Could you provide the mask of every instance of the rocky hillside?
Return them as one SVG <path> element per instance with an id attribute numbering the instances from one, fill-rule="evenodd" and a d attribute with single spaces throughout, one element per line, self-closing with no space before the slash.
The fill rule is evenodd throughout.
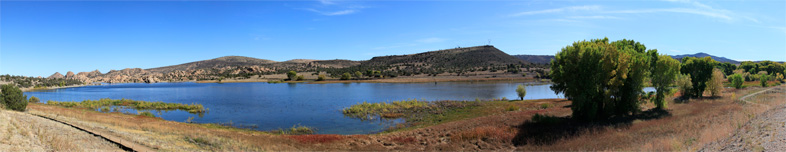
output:
<path id="1" fill-rule="evenodd" d="M 462 68 L 488 66 L 514 64 L 522 64 L 529 63 L 509 55 L 490 45 L 484 45 L 486 46 L 481 46 L 440 50 L 408 55 L 398 55 L 375 57 L 370 60 L 361 63 L 361 65 L 370 66 L 388 66 L 411 65 L 419 65 L 427 67 L 456 68 Z"/>
<path id="2" fill-rule="evenodd" d="M 415 75 L 420 74 L 460 73 L 479 71 L 498 71 L 519 72 L 521 68 L 531 65 L 530 62 L 509 55 L 490 45 L 482 46 L 448 49 L 407 55 L 398 55 L 375 57 L 367 61 L 333 60 L 322 60 L 296 59 L 283 62 L 239 56 L 228 56 L 212 59 L 192 62 L 176 65 L 148 69 L 128 68 L 121 70 L 112 70 L 106 73 L 102 73 L 98 71 L 73 73 L 69 70 L 65 76 L 59 73 L 52 74 L 49 79 L 59 79 L 78 80 L 85 83 L 98 82 L 118 83 L 135 82 L 141 82 L 152 83 L 164 81 L 178 81 L 211 80 L 226 78 L 244 77 L 248 78 L 255 75 L 278 74 L 291 70 L 298 71 L 321 71 L 328 72 L 330 76 L 336 77 L 346 72 L 367 72 L 369 77 L 390 77 Z"/>

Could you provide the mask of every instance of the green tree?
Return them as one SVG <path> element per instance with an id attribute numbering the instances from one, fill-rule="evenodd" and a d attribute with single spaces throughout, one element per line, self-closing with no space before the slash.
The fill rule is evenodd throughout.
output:
<path id="1" fill-rule="evenodd" d="M 325 79 L 325 75 L 321 74 L 319 74 L 317 80 L 318 81 L 324 81 Z"/>
<path id="2" fill-rule="evenodd" d="M 714 69 L 710 80 L 708 80 L 707 85 L 707 90 L 710 92 L 711 96 L 720 96 L 723 89 L 723 82 L 724 78 L 722 70 L 717 68 L 715 69 Z"/>
<path id="3" fill-rule="evenodd" d="M 364 74 L 359 71 L 356 71 L 354 74 L 355 78 L 357 79 L 361 79 L 361 78 L 363 75 Z"/>
<path id="4" fill-rule="evenodd" d="M 654 99 L 652 100 L 656 106 L 656 108 L 663 109 L 667 108 L 667 102 L 665 102 L 665 97 L 670 91 L 670 86 L 672 85 L 679 74 L 680 68 L 680 63 L 676 60 L 667 55 L 661 55 L 653 61 L 654 67 L 651 72 L 651 82 L 653 86 L 656 90 L 656 94 Z"/>
<path id="5" fill-rule="evenodd" d="M 762 87 L 767 87 L 768 75 L 764 74 L 760 74 L 759 79 Z"/>
<path id="6" fill-rule="evenodd" d="M 706 88 L 706 82 L 711 78 L 714 66 L 717 62 L 709 57 L 700 58 L 690 57 L 685 57 L 682 60 L 681 74 L 690 74 L 691 78 L 693 89 L 687 92 L 690 97 L 701 97 L 703 92 Z"/>
<path id="7" fill-rule="evenodd" d="M 29 100 L 29 102 L 36 103 L 40 102 L 40 99 L 34 96 L 31 96 Z"/>
<path id="8" fill-rule="evenodd" d="M 526 95 L 526 89 L 524 85 L 518 85 L 516 91 L 518 96 L 518 98 L 519 96 L 522 101 L 523 99 Z"/>
<path id="9" fill-rule="evenodd" d="M 9 109 L 19 111 L 25 111 L 27 104 L 27 96 L 23 94 L 21 90 L 19 88 L 12 84 L 1 85 L 3 86 L 0 89 L 2 89 L 2 98 L 2 102 L 7 109 Z"/>
<path id="10" fill-rule="evenodd" d="M 350 74 L 347 72 L 346 72 L 342 74 L 340 78 L 340 80 L 349 80 L 351 78 L 351 74 Z"/>
<path id="11" fill-rule="evenodd" d="M 750 61 L 744 61 L 740 63 L 739 69 L 743 69 L 744 71 L 750 73 L 750 74 L 754 74 L 759 71 L 758 70 L 757 68 L 758 66 L 759 65 L 754 62 Z"/>
<path id="12" fill-rule="evenodd" d="M 304 76 L 302 75 L 298 75 L 296 78 L 297 81 L 303 81 L 304 80 Z"/>
<path id="13" fill-rule="evenodd" d="M 738 89 L 742 88 L 742 85 L 744 81 L 744 79 L 741 74 L 734 74 L 728 77 L 731 82 L 732 86 Z"/>
<path id="14" fill-rule="evenodd" d="M 576 42 L 562 49 L 551 62 L 551 71 L 550 75 L 554 84 L 550 87 L 556 93 L 563 93 L 572 103 L 573 117 L 580 120 L 594 120 L 606 118 L 613 115 L 626 115 L 639 110 L 639 99 L 643 85 L 643 80 L 651 66 L 649 62 L 650 58 L 645 52 L 646 46 L 631 40 L 622 40 L 609 43 L 608 38 Z"/>
<path id="15" fill-rule="evenodd" d="M 288 80 L 295 80 L 297 76 L 297 72 L 293 71 L 289 71 L 288 73 L 287 71 L 287 76 Z"/>
<path id="16" fill-rule="evenodd" d="M 728 62 L 722 62 L 724 63 L 719 63 L 716 67 L 722 70 L 725 75 L 732 75 L 734 70 L 738 69 L 737 68 L 737 66 Z"/>

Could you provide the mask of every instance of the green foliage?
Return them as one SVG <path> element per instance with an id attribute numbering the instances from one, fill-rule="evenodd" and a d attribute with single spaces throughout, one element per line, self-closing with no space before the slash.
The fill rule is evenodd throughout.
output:
<path id="1" fill-rule="evenodd" d="M 153 117 L 157 117 L 155 115 L 150 112 L 146 111 L 142 112 L 140 112 L 139 115 L 142 116 Z"/>
<path id="2" fill-rule="evenodd" d="M 40 102 L 40 99 L 34 96 L 31 96 L 29 100 L 29 102 L 36 103 Z"/>
<path id="3" fill-rule="evenodd" d="M 676 60 L 667 55 L 660 55 L 654 62 L 654 66 L 651 72 L 651 82 L 653 86 L 656 90 L 656 94 L 654 99 L 652 100 L 657 108 L 664 109 L 667 107 L 665 99 L 666 94 L 670 92 L 670 87 L 675 80 L 679 74 L 680 68 L 680 63 Z"/>
<path id="4" fill-rule="evenodd" d="M 759 77 L 760 83 L 762 87 L 767 87 L 767 83 L 768 79 L 769 76 L 765 74 L 760 74 Z"/>
<path id="5" fill-rule="evenodd" d="M 560 118 L 552 116 L 537 114 L 535 114 L 531 119 L 531 121 L 535 123 L 549 124 L 553 124 L 560 123 L 562 120 Z"/>
<path id="6" fill-rule="evenodd" d="M 707 86 L 707 81 L 712 77 L 713 69 L 716 63 L 712 58 L 708 57 L 701 58 L 689 57 L 682 58 L 681 74 L 689 74 L 691 77 L 691 81 L 693 89 L 689 90 L 686 95 L 689 95 L 689 97 L 701 97 Z"/>
<path id="7" fill-rule="evenodd" d="M 318 77 L 316 81 L 324 81 L 325 79 L 325 75 L 321 74 L 319 75 L 318 76 Z"/>
<path id="8" fill-rule="evenodd" d="M 42 88 L 60 86 L 67 86 L 84 84 L 83 82 L 77 79 L 66 79 L 60 78 L 56 79 L 42 78 L 33 77 L 19 76 L 14 76 L 6 74 L 7 75 L 0 75 L 0 81 L 4 81 L 11 82 L 19 87 L 24 88 L 31 88 L 29 87 L 38 88 Z"/>
<path id="9" fill-rule="evenodd" d="M 732 75 L 734 70 L 738 69 L 737 68 L 737 66 L 728 62 L 724 62 L 716 65 L 716 68 L 721 69 L 724 75 Z"/>
<path id="10" fill-rule="evenodd" d="M 523 99 L 526 95 L 526 89 L 524 85 L 518 85 L 516 91 L 518 96 L 518 98 L 519 96 L 522 101 Z"/>
<path id="11" fill-rule="evenodd" d="M 352 77 L 351 76 L 347 71 L 345 74 L 344 72 L 341 76 L 340 80 L 348 80 Z"/>
<path id="12" fill-rule="evenodd" d="M 720 96 L 724 86 L 723 87 L 723 82 L 724 78 L 723 73 L 724 72 L 719 69 L 714 69 L 710 80 L 708 80 L 707 85 L 707 91 L 709 91 L 712 97 L 713 96 Z"/>
<path id="13" fill-rule="evenodd" d="M 685 97 L 691 97 L 688 95 L 690 91 L 691 90 L 693 89 L 693 87 L 690 75 L 689 74 L 685 75 L 683 74 L 679 74 L 676 79 L 675 83 L 679 89 L 682 96 Z"/>
<path id="14" fill-rule="evenodd" d="M 785 82 L 784 81 L 784 75 L 780 73 L 776 73 L 775 80 L 781 83 Z"/>
<path id="15" fill-rule="evenodd" d="M 96 109 L 104 107 L 119 106 L 123 106 L 131 108 L 138 110 L 181 110 L 196 114 L 208 112 L 201 104 L 187 104 L 175 103 L 155 102 L 141 101 L 125 99 L 113 100 L 114 99 L 103 98 L 105 99 L 93 100 L 86 100 L 79 102 L 69 102 L 47 101 L 46 105 L 53 105 L 65 107 L 78 107 L 85 108 Z"/>
<path id="16" fill-rule="evenodd" d="M 576 42 L 562 49 L 551 63 L 551 76 L 553 84 L 550 88 L 557 93 L 564 93 L 567 98 L 573 102 L 571 108 L 574 118 L 581 120 L 592 120 L 603 119 L 615 115 L 626 115 L 639 110 L 639 98 L 643 85 L 644 78 L 651 67 L 649 62 L 650 58 L 645 52 L 646 46 L 631 40 L 621 40 L 609 43 L 608 38 Z"/>
<path id="17" fill-rule="evenodd" d="M 742 88 L 742 87 L 744 80 L 744 79 L 741 74 L 733 74 L 733 75 L 729 77 L 729 79 L 731 82 L 732 86 L 738 89 Z"/>
<path id="18" fill-rule="evenodd" d="M 540 106 L 541 109 L 546 109 L 552 107 L 552 104 L 547 103 L 544 103 L 540 104 Z"/>
<path id="19" fill-rule="evenodd" d="M 350 106 L 350 107 L 342 110 L 343 114 L 348 116 L 360 118 L 367 118 L 370 116 L 378 116 L 382 114 L 382 113 L 399 112 L 402 110 L 424 107 L 428 106 L 428 102 L 420 101 L 414 99 L 412 100 L 394 101 L 389 104 L 385 102 L 373 103 L 369 103 L 365 102 Z"/>
<path id="20" fill-rule="evenodd" d="M 506 109 L 506 111 L 515 111 L 519 110 L 519 107 L 515 105 L 509 105 Z"/>
<path id="21" fill-rule="evenodd" d="M 355 79 L 361 79 L 363 75 L 364 74 L 359 71 L 356 71 L 354 74 Z"/>
<path id="22" fill-rule="evenodd" d="M 303 81 L 304 80 L 304 76 L 302 75 L 298 75 L 296 78 L 297 81 Z"/>
<path id="23" fill-rule="evenodd" d="M 2 103 L 5 108 L 18 111 L 25 111 L 26 107 L 28 103 L 27 98 L 27 96 L 23 94 L 21 90 L 19 88 L 12 84 L 6 84 L 1 87 L 2 91 L 0 99 L 2 99 L 0 103 Z"/>
<path id="24" fill-rule="evenodd" d="M 758 70 L 758 64 L 754 63 L 756 62 L 748 61 L 744 61 L 740 63 L 739 69 L 743 69 L 744 71 L 749 73 L 751 74 L 755 74 Z"/>
<path id="25" fill-rule="evenodd" d="M 287 75 L 288 80 L 296 80 L 297 74 L 298 73 L 294 71 L 290 71 L 286 73 Z"/>

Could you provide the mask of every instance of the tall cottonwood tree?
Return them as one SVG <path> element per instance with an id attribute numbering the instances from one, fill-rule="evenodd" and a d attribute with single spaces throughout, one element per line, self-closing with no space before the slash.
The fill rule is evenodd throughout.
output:
<path id="1" fill-rule="evenodd" d="M 639 101 L 644 79 L 652 66 L 649 61 L 651 57 L 645 52 L 646 48 L 643 44 L 630 40 L 621 40 L 613 42 L 609 42 L 608 38 L 576 42 L 562 49 L 551 62 L 551 74 L 553 84 L 550 88 L 557 93 L 564 93 L 567 98 L 573 101 L 571 108 L 574 118 L 582 120 L 594 120 L 606 118 L 615 115 L 625 115 L 639 111 Z"/>
<path id="2" fill-rule="evenodd" d="M 667 107 L 667 103 L 664 98 L 670 91 L 670 86 L 673 84 L 680 72 L 680 62 L 674 59 L 667 55 L 661 55 L 650 62 L 654 65 L 651 72 L 651 82 L 653 86 L 656 90 L 656 97 L 652 100 L 656 106 L 656 108 L 663 109 Z M 656 52 L 655 50 L 651 52 Z"/>
<path id="3" fill-rule="evenodd" d="M 699 58 L 691 57 L 686 57 L 682 59 L 681 72 L 683 74 L 689 74 L 691 78 L 691 82 L 694 89 L 687 91 L 689 97 L 702 97 L 702 94 L 706 88 L 708 80 L 712 77 L 712 73 L 715 65 L 717 62 L 710 57 Z"/>

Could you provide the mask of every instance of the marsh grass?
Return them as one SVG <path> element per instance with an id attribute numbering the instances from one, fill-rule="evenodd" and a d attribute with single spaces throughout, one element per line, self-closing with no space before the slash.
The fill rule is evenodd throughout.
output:
<path id="1" fill-rule="evenodd" d="M 316 133 L 316 129 L 311 127 L 304 126 L 297 124 L 299 125 L 295 125 L 287 129 L 280 129 L 272 131 L 269 132 L 276 134 L 289 135 L 308 135 Z"/>
<path id="2" fill-rule="evenodd" d="M 119 100 L 104 98 L 105 99 L 93 100 L 86 100 L 79 102 L 69 102 L 47 101 L 46 105 L 54 105 L 64 107 L 68 107 L 96 109 L 101 109 L 102 111 L 106 108 L 115 106 L 119 106 L 126 107 L 138 110 L 181 110 L 186 111 L 190 113 L 197 114 L 203 114 L 209 110 L 205 108 L 200 104 L 188 104 L 174 103 L 156 102 L 142 101 L 126 99 L 119 99 Z"/>

